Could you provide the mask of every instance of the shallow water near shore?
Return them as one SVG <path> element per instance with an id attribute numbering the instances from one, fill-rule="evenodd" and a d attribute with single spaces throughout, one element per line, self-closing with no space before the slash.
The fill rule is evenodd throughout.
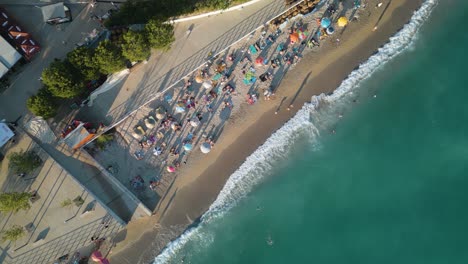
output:
<path id="1" fill-rule="evenodd" d="M 467 186 L 468 158 L 468 108 L 465 101 L 468 97 L 466 65 L 468 58 L 468 32 L 459 28 L 464 26 L 464 16 L 468 11 L 468 1 L 452 0 L 439 3 L 408 50 L 375 72 L 357 88 L 355 82 L 334 97 L 318 100 L 321 106 L 315 111 L 313 106 L 307 107 L 274 135 L 232 176 L 216 201 L 198 225 L 170 244 L 162 254 L 156 258 L 155 263 L 415 263 L 468 263 L 467 215 L 464 210 L 468 200 Z"/>

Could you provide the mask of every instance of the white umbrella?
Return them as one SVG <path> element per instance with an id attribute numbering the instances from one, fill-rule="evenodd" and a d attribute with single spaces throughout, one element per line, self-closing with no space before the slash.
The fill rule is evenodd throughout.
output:
<path id="1" fill-rule="evenodd" d="M 196 118 L 197 119 L 190 120 L 190 122 L 191 126 L 196 127 L 200 124 L 200 121 Z"/>
<path id="2" fill-rule="evenodd" d="M 210 143 L 206 142 L 204 142 L 200 147 L 201 152 L 205 154 L 209 153 L 211 151 L 211 147 Z"/>
<path id="3" fill-rule="evenodd" d="M 204 88 L 207 89 L 211 89 L 212 88 L 212 84 L 209 82 L 204 82 L 203 85 Z"/>

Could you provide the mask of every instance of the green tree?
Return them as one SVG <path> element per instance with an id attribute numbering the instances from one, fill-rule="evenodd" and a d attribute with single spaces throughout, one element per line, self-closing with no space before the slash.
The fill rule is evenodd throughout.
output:
<path id="1" fill-rule="evenodd" d="M 36 169 L 37 168 L 42 164 L 42 160 L 40 158 L 34 151 L 30 151 L 24 152 L 25 151 L 21 151 L 19 152 L 15 152 L 9 155 L 9 167 L 16 173 L 29 173 Z"/>
<path id="2" fill-rule="evenodd" d="M 12 193 L 4 193 L 0 194 L 0 212 L 11 212 L 15 213 L 21 210 L 26 210 L 30 209 L 31 205 L 30 206 L 29 199 L 33 196 L 29 193 L 25 192 L 22 193 L 14 192 Z"/>
<path id="3" fill-rule="evenodd" d="M 125 60 L 122 54 L 121 49 L 107 40 L 102 41 L 96 49 L 94 58 L 95 62 L 99 67 L 100 71 L 105 74 L 109 74 L 120 71 L 126 67 Z"/>
<path id="4" fill-rule="evenodd" d="M 25 235 L 25 231 L 24 228 L 18 225 L 13 225 L 12 227 L 2 232 L 1 240 L 2 242 L 9 241 L 16 243 L 16 241 L 20 239 Z"/>
<path id="5" fill-rule="evenodd" d="M 67 58 L 71 65 L 72 65 L 81 73 L 85 80 L 97 80 L 100 76 L 99 67 L 93 59 L 94 51 L 87 47 L 83 46 L 75 49 L 67 54 Z"/>
<path id="6" fill-rule="evenodd" d="M 36 95 L 30 97 L 27 101 L 27 107 L 34 115 L 39 116 L 46 118 L 54 117 L 57 113 L 58 104 L 57 104 L 56 100 L 49 91 L 45 88 L 41 88 Z"/>
<path id="7" fill-rule="evenodd" d="M 140 61 L 147 59 L 150 55 L 151 50 L 145 32 L 139 31 L 132 31 L 130 30 L 124 34 L 123 37 L 122 53 L 124 57 L 133 62 Z"/>
<path id="8" fill-rule="evenodd" d="M 109 143 L 110 142 L 114 139 L 114 136 L 111 134 L 103 134 L 97 138 L 96 139 L 95 144 L 97 148 L 101 150 L 105 149 L 105 148 Z"/>
<path id="9" fill-rule="evenodd" d="M 81 94 L 84 90 L 85 86 L 80 73 L 67 61 L 54 60 L 42 73 L 43 83 L 47 86 L 49 90 L 54 96 L 62 98 L 71 98 Z"/>
<path id="10" fill-rule="evenodd" d="M 174 36 L 174 29 L 173 25 L 169 24 L 165 24 L 160 21 L 156 19 L 152 19 L 146 24 L 145 29 L 149 43 L 153 48 L 167 50 L 175 39 Z"/>

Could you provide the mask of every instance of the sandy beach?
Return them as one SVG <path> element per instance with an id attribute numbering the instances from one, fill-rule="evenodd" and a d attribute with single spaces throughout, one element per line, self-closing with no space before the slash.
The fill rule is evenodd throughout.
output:
<path id="1" fill-rule="evenodd" d="M 179 235 L 208 209 L 232 173 L 275 131 L 288 121 L 314 95 L 332 93 L 348 75 L 371 55 L 408 22 L 414 11 L 420 7 L 422 0 L 369 0 L 361 10 L 359 20 L 350 22 L 344 30 L 339 29 L 335 34 L 321 42 L 320 48 L 306 54 L 293 70 L 288 71 L 277 90 L 275 100 L 265 101 L 243 108 L 227 121 L 213 151 L 209 155 L 203 156 L 201 154 L 191 157 L 187 165 L 181 168 L 180 175 L 174 182 L 157 207 L 156 214 L 151 217 L 131 222 L 128 226 L 125 235 L 125 239 L 117 244 L 110 254 L 111 263 L 151 263 L 154 258 L 167 243 Z M 384 3 L 379 8 L 375 6 L 380 2 Z"/>

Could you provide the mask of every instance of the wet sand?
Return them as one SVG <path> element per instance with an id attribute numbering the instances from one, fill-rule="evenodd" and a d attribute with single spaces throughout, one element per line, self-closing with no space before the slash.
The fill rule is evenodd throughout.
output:
<path id="1" fill-rule="evenodd" d="M 392 0 L 387 8 L 388 1 L 369 0 L 366 9 L 361 12 L 359 21 L 350 23 L 342 33 L 338 29 L 336 34 L 321 43 L 321 47 L 316 51 L 307 53 L 296 67 L 288 72 L 276 92 L 276 101 L 262 101 L 253 106 L 248 106 L 227 122 L 215 147 L 209 155 L 203 156 L 199 155 L 192 158 L 187 166 L 183 167 L 179 176 L 161 202 L 156 213 L 153 217 L 132 222 L 128 226 L 125 240 L 118 243 L 110 256 L 111 263 L 150 263 L 170 239 L 175 239 L 183 230 L 206 211 L 215 199 L 229 177 L 269 136 L 286 122 L 314 95 L 333 92 L 341 83 L 358 65 L 366 60 L 393 35 L 407 23 L 415 10 L 420 7 L 422 0 Z M 286 97 L 278 113 L 274 114 L 284 97 Z M 384 2 L 380 8 L 374 8 L 378 2 Z M 286 109 L 292 102 L 294 106 L 290 111 Z M 377 24 L 379 29 L 373 31 Z"/>

